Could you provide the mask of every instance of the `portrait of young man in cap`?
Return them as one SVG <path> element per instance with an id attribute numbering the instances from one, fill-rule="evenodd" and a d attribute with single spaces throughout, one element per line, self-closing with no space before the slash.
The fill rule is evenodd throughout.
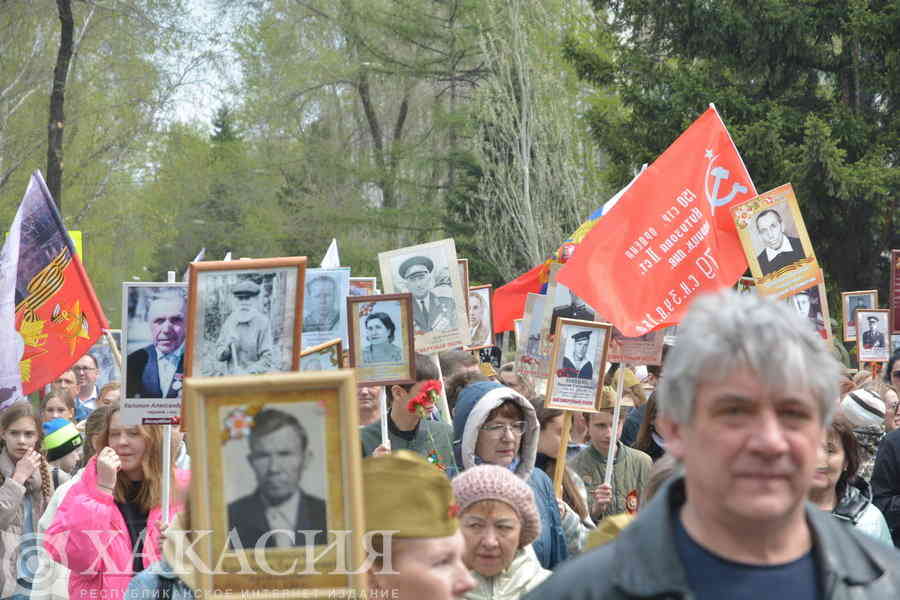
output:
<path id="1" fill-rule="evenodd" d="M 885 338 L 884 334 L 880 329 L 879 318 L 873 315 L 866 316 L 867 330 L 863 332 L 862 338 L 863 348 L 868 349 L 883 349 L 885 346 Z"/>
<path id="2" fill-rule="evenodd" d="M 588 350 L 593 332 L 588 330 L 575 332 L 571 337 L 571 344 L 566 346 L 572 350 L 567 351 L 563 358 L 562 367 L 557 376 L 575 378 L 588 380 L 593 379 L 593 366 L 591 358 L 588 354 Z"/>
<path id="3" fill-rule="evenodd" d="M 249 279 L 244 279 L 233 286 L 230 291 L 233 299 L 233 308 L 222 327 L 216 343 L 215 355 L 223 373 L 232 375 L 265 373 L 272 370 L 273 358 L 273 341 L 269 319 L 261 312 L 260 303 L 261 286 Z"/>
<path id="4" fill-rule="evenodd" d="M 399 276 L 405 283 L 408 290 L 413 296 L 413 319 L 416 330 L 420 332 L 437 332 L 453 330 L 457 328 L 456 304 L 452 298 L 437 295 L 432 291 L 435 286 L 434 273 L 435 266 L 434 261 L 426 256 L 417 255 L 405 259 L 400 265 L 398 271 Z"/>

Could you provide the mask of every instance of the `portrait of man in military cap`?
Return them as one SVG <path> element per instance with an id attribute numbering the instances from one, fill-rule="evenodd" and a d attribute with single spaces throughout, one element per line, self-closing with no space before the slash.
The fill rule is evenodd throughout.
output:
<path id="1" fill-rule="evenodd" d="M 858 347 L 860 361 L 887 361 L 889 357 L 888 336 L 888 309 L 872 309 L 870 310 L 858 310 L 857 315 L 857 328 L 862 332 L 860 336 L 860 343 Z"/>
<path id="2" fill-rule="evenodd" d="M 555 333 L 557 322 L 560 317 L 590 321 L 595 321 L 595 311 L 582 299 L 567 287 L 561 283 L 557 282 L 556 287 L 555 305 L 552 312 L 550 328 L 550 333 Z"/>
<path id="3" fill-rule="evenodd" d="M 423 332 L 442 331 L 447 331 L 457 328 L 455 304 L 454 299 L 444 296 L 439 296 L 434 293 L 435 281 L 434 273 L 435 267 L 434 261 L 426 256 L 412 256 L 403 261 L 398 270 L 399 276 L 405 283 L 408 290 L 413 296 L 413 316 L 416 329 Z"/>
<path id="4" fill-rule="evenodd" d="M 570 336 L 572 342 L 567 345 L 567 350 L 563 357 L 562 368 L 558 374 L 558 376 L 582 379 L 593 379 L 594 373 L 594 367 L 588 350 L 593 332 L 592 330 L 587 329 L 576 332 Z"/>

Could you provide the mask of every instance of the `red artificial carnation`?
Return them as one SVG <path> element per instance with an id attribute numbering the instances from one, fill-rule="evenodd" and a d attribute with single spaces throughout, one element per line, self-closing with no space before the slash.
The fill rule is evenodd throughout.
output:
<path id="1" fill-rule="evenodd" d="M 441 383 L 437 380 L 428 380 L 422 387 L 419 393 L 414 397 L 408 401 L 407 410 L 411 413 L 417 413 L 421 416 L 424 416 L 431 412 L 439 394 L 441 389 Z"/>

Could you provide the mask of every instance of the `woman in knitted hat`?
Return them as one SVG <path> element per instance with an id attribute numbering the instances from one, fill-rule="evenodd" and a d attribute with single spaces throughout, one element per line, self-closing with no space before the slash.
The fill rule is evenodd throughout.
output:
<path id="1" fill-rule="evenodd" d="M 466 595 L 466 600 L 508 600 L 517 599 L 535 587 L 551 574 L 542 567 L 530 545 L 539 535 L 541 523 L 531 488 L 507 469 L 494 465 L 481 465 L 468 470 L 453 480 L 453 490 L 461 507 L 460 517 L 461 527 L 466 544 L 463 560 L 478 582 L 478 586 Z"/>
<path id="2" fill-rule="evenodd" d="M 476 585 L 463 562 L 464 543 L 457 518 L 459 508 L 449 481 L 441 470 L 413 451 L 399 450 L 387 455 L 367 458 L 363 462 L 363 479 L 365 522 L 371 538 L 371 548 L 377 554 L 368 573 L 371 598 L 389 598 L 393 600 L 449 600 L 463 597 Z M 389 546 L 380 532 L 393 532 Z M 390 548 L 390 556 L 385 556 L 386 548 Z"/>

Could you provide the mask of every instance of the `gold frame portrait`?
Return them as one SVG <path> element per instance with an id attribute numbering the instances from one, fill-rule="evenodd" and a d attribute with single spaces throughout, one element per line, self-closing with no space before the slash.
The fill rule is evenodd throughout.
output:
<path id="1" fill-rule="evenodd" d="M 414 331 L 412 312 L 412 295 L 408 293 L 402 294 L 387 294 L 371 296 L 356 296 L 347 298 L 348 328 L 350 343 L 349 350 L 350 366 L 355 369 L 358 384 L 390 386 L 396 384 L 402 385 L 412 383 L 416 381 Z M 402 365 L 366 366 L 362 360 L 363 352 L 363 334 L 360 328 L 360 311 L 365 304 L 373 304 L 382 302 L 395 302 L 399 304 L 399 322 L 394 325 L 401 329 L 397 337 L 402 345 L 400 350 L 406 359 Z"/>
<path id="2" fill-rule="evenodd" d="M 869 296 L 871 299 L 871 306 L 863 310 L 870 310 L 878 308 L 878 290 L 864 290 L 841 292 L 841 309 L 843 336 L 843 341 L 848 342 L 857 342 L 856 329 L 856 314 L 850 314 L 849 303 L 850 296 Z M 853 330 L 849 330 L 852 324 Z"/>
<path id="3" fill-rule="evenodd" d="M 332 594 L 360 592 L 365 589 L 365 573 L 356 572 L 363 563 L 364 551 L 363 538 L 364 520 L 355 379 L 352 370 L 344 370 L 270 374 L 265 377 L 248 376 L 188 378 L 185 387 L 187 413 L 192 425 L 188 434 L 193 457 L 190 490 L 191 511 L 189 530 L 211 533 L 202 537 L 194 547 L 203 564 L 217 566 L 204 572 L 195 571 L 199 593 L 206 597 L 253 597 L 262 599 L 340 597 Z M 235 550 L 229 544 L 231 540 L 225 488 L 224 445 L 236 438 L 232 422 L 222 419 L 223 412 L 237 408 L 252 416 L 264 408 L 280 407 L 288 411 L 293 404 L 323 413 L 324 476 L 326 493 L 328 543 L 324 545 Z"/>
<path id="4" fill-rule="evenodd" d="M 335 369 L 325 369 L 328 370 L 336 370 L 342 368 L 343 354 L 343 341 L 339 338 L 334 339 L 312 347 L 303 350 L 300 354 L 300 363 L 299 367 L 301 372 L 311 372 L 303 369 L 303 359 L 310 356 L 320 355 L 333 363 Z"/>

